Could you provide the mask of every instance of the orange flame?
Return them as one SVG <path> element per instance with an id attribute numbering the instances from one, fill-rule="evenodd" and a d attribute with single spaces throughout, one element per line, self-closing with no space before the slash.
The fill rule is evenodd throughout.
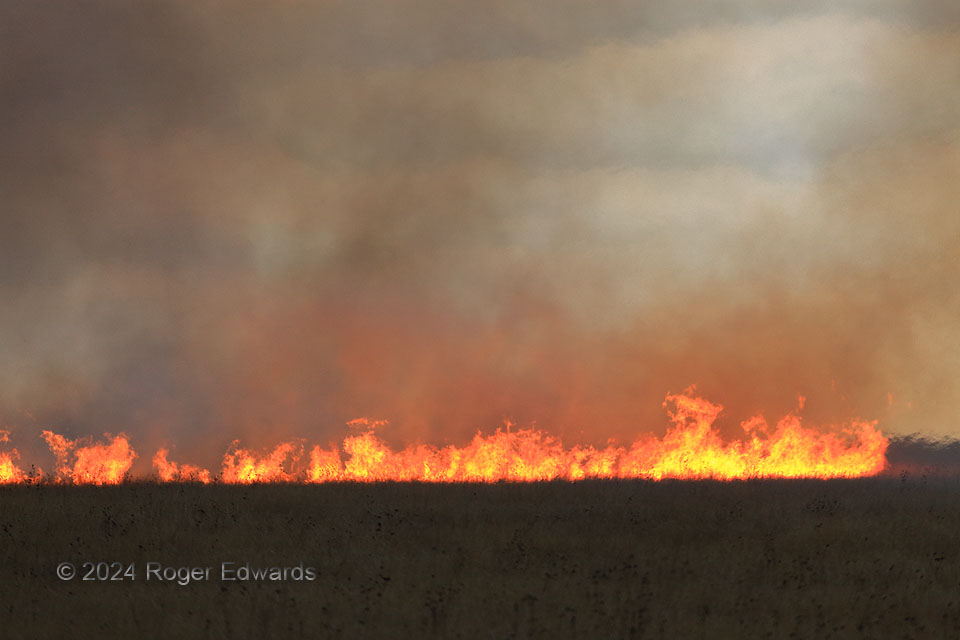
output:
<path id="1" fill-rule="evenodd" d="M 678 479 L 819 478 L 860 477 L 878 474 L 885 468 L 888 442 L 873 422 L 857 421 L 831 431 L 819 431 L 803 426 L 799 417 L 791 413 L 780 420 L 772 431 L 761 415 L 742 422 L 744 438 L 725 442 L 714 424 L 723 407 L 696 396 L 693 387 L 683 394 L 667 394 L 664 404 L 673 425 L 662 438 L 647 435 L 626 446 L 610 445 L 600 449 L 589 446 L 564 447 L 559 440 L 534 429 L 500 429 L 489 435 L 478 434 L 464 447 L 449 446 L 441 448 L 420 444 L 394 451 L 373 432 L 388 422 L 359 417 L 347 424 L 364 432 L 344 438 L 342 446 L 312 447 L 304 468 L 300 466 L 304 450 L 301 442 L 282 442 L 271 450 L 260 453 L 244 449 L 235 440 L 224 456 L 219 481 L 231 484 L 271 482 L 370 482 L 395 481 L 446 482 L 518 482 L 595 479 Z M 42 433 L 58 460 L 57 480 L 81 484 L 117 484 L 124 479 L 136 456 L 124 434 L 109 439 L 109 443 L 82 446 L 48 430 Z M 162 447 L 152 459 L 160 482 L 213 482 L 210 470 L 168 460 L 169 450 Z M 13 461 L 19 457 L 16 451 L 0 455 L 0 482 L 24 482 L 28 479 Z M 6 432 L 0 432 L 0 442 L 7 442 Z"/>
<path id="2" fill-rule="evenodd" d="M 364 417 L 360 417 L 351 420 L 346 423 L 350 428 L 360 429 L 373 430 L 390 424 L 388 420 L 376 420 Z"/>
<path id="3" fill-rule="evenodd" d="M 162 448 L 157 451 L 152 461 L 154 468 L 158 471 L 158 476 L 161 482 L 196 482 L 207 484 L 212 481 L 210 471 L 194 465 L 186 464 L 179 465 L 173 461 L 168 461 L 167 456 L 170 450 Z"/>
<path id="4" fill-rule="evenodd" d="M 25 482 L 26 476 L 23 471 L 16 465 L 15 460 L 19 459 L 19 453 L 15 448 L 7 452 L 0 452 L 0 484 L 7 484 Z M 4 443 L 9 442 L 9 431 L 0 430 L 0 442 Z"/>
<path id="5" fill-rule="evenodd" d="M 267 482 L 291 482 L 296 480 L 296 476 L 291 472 L 284 470 L 284 463 L 290 459 L 289 466 L 293 467 L 302 453 L 302 448 L 295 443 L 291 442 L 282 443 L 276 446 L 273 451 L 263 456 L 259 456 L 255 453 L 238 447 L 238 442 L 234 441 L 231 445 L 232 453 L 230 451 L 224 456 L 221 480 L 227 483 L 245 484 Z"/>
<path id="6" fill-rule="evenodd" d="M 57 473 L 59 481 L 67 481 L 77 484 L 118 484 L 123 481 L 137 455 L 131 447 L 126 434 L 120 434 L 114 437 L 105 434 L 109 444 L 79 445 L 80 441 L 71 441 L 58 434 L 44 429 L 42 435 L 57 458 Z"/>
<path id="7" fill-rule="evenodd" d="M 674 425 L 662 439 L 652 438 L 638 440 L 629 447 L 610 446 L 600 450 L 588 446 L 565 449 L 560 442 L 536 430 L 498 431 L 488 437 L 478 433 L 467 447 L 438 449 L 420 444 L 394 453 L 370 431 L 344 440 L 343 450 L 349 457 L 344 464 L 338 450 L 313 448 L 306 479 L 311 482 L 348 481 L 383 481 L 468 482 L 578 480 L 587 478 L 700 479 L 791 478 L 808 477 L 825 478 L 875 475 L 884 469 L 887 440 L 875 427 L 875 423 L 855 422 L 841 430 L 840 434 L 818 432 L 801 426 L 800 419 L 793 415 L 783 418 L 771 435 L 762 417 L 753 418 L 742 425 L 750 440 L 724 443 L 713 424 L 723 407 L 691 395 L 668 395 L 664 404 L 674 408 L 669 412 Z"/>

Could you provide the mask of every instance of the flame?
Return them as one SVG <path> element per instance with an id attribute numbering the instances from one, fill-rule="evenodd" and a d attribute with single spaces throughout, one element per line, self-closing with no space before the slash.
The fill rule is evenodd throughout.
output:
<path id="1" fill-rule="evenodd" d="M 42 435 L 57 458 L 57 480 L 77 484 L 118 484 L 123 481 L 137 455 L 131 447 L 127 436 L 122 433 L 114 437 L 104 434 L 109 442 L 105 444 L 95 444 L 80 446 L 80 441 L 71 441 L 48 430 L 43 430 Z"/>
<path id="2" fill-rule="evenodd" d="M 377 420 L 365 417 L 360 417 L 351 420 L 346 423 L 348 427 L 363 430 L 373 430 L 390 424 L 388 420 Z"/>
<path id="3" fill-rule="evenodd" d="M 568 450 L 557 440 L 535 430 L 498 431 L 488 437 L 478 433 L 466 448 L 448 447 L 439 449 L 419 444 L 395 453 L 371 431 L 344 439 L 343 450 L 349 456 L 344 463 L 338 450 L 313 448 L 306 479 L 311 482 L 348 481 L 379 481 L 472 482 L 578 480 L 587 478 L 698 479 L 793 478 L 807 477 L 826 478 L 876 475 L 886 466 L 885 455 L 888 442 L 872 422 L 855 422 L 842 429 L 840 434 L 819 432 L 802 426 L 799 418 L 791 414 L 779 421 L 772 435 L 762 417 L 755 417 L 741 424 L 749 440 L 725 443 L 713 424 L 723 408 L 693 395 L 668 395 L 664 405 L 672 408 L 669 413 L 674 425 L 663 438 L 640 439 L 628 447 L 609 446 L 603 449 L 578 446 Z"/>
<path id="4" fill-rule="evenodd" d="M 248 484 L 262 482 L 291 482 L 296 480 L 296 476 L 284 470 L 284 463 L 290 458 L 290 466 L 294 465 L 302 452 L 296 443 L 288 442 L 279 444 L 268 454 L 259 457 L 256 453 L 238 447 L 238 441 L 234 441 L 224 458 L 221 479 L 224 483 Z"/>
<path id="5" fill-rule="evenodd" d="M 23 471 L 19 468 L 15 462 L 19 457 L 19 453 L 15 448 L 8 452 L 0 452 L 0 484 L 7 484 L 24 482 L 26 477 Z M 0 442 L 4 443 L 9 442 L 9 431 L 0 430 Z"/>
<path id="6" fill-rule="evenodd" d="M 388 422 L 359 417 L 347 425 L 363 432 L 345 438 L 341 446 L 313 447 L 302 467 L 304 448 L 300 441 L 283 442 L 262 453 L 244 449 L 234 440 L 224 457 L 218 481 L 230 484 L 274 482 L 371 482 L 394 481 L 446 482 L 523 482 L 591 479 L 700 479 L 731 480 L 755 478 L 846 478 L 876 475 L 885 469 L 888 441 L 872 422 L 856 420 L 833 431 L 806 428 L 795 413 L 781 418 L 772 430 L 761 415 L 742 422 L 743 438 L 725 442 L 715 424 L 724 407 L 696 396 L 693 386 L 682 394 L 668 394 L 663 404 L 673 424 L 662 438 L 647 435 L 626 446 L 611 444 L 605 447 L 575 446 L 566 449 L 561 441 L 539 430 L 502 428 L 487 436 L 478 432 L 467 446 L 436 447 L 417 443 L 396 452 L 373 432 Z M 48 430 L 42 434 L 57 458 L 57 480 L 81 484 L 117 484 L 124 479 L 136 455 L 124 433 L 110 439 L 108 443 L 82 446 Z M 210 470 L 168 460 L 169 450 L 162 447 L 151 460 L 161 482 L 214 482 Z M 0 482 L 25 482 L 26 477 L 13 461 L 19 457 L 16 451 L 0 455 Z M 6 432 L 0 432 L 0 442 L 7 441 Z M 797 402 L 801 409 L 805 399 L 801 395 Z"/>
<path id="7" fill-rule="evenodd" d="M 207 484 L 212 481 L 210 471 L 194 465 L 186 464 L 178 464 L 167 459 L 170 450 L 162 448 L 157 451 L 152 461 L 154 467 L 157 471 L 160 482 L 196 482 Z"/>

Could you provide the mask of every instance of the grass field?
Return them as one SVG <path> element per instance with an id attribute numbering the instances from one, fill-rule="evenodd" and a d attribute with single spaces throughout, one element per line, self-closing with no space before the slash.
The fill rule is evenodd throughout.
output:
<path id="1" fill-rule="evenodd" d="M 72 638 L 489 637 L 891 638 L 956 637 L 960 629 L 960 481 L 906 477 L 845 481 L 663 482 L 602 482 L 496 485 L 167 486 L 136 484 L 113 487 L 9 487 L 0 489 L 0 637 L 9 638 Z M 305 565 L 317 569 L 315 581 L 220 581 L 221 561 L 261 567 Z M 83 573 L 83 561 L 135 563 L 136 577 L 118 581 L 59 580 L 55 568 L 67 560 Z M 185 585 L 145 577 L 148 561 L 171 567 L 214 567 L 210 578 Z"/>

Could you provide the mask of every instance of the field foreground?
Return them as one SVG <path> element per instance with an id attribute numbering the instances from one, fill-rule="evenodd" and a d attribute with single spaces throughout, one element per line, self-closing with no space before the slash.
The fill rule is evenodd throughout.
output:
<path id="1" fill-rule="evenodd" d="M 732 637 L 955 637 L 960 629 L 960 479 L 888 478 L 824 481 L 672 482 L 603 481 L 574 483 L 469 485 L 383 484 L 217 486 L 136 484 L 113 487 L 21 486 L 0 488 L 0 637 L 9 638 L 90 637 L 264 638 L 269 637 Z M 222 562 L 255 568 L 314 567 L 316 579 L 255 579 L 222 580 Z M 84 563 L 103 561 L 134 570 L 114 580 L 84 580 Z M 204 578 L 179 585 L 175 569 L 212 568 Z M 67 582 L 56 577 L 59 563 L 73 562 L 78 575 Z"/>

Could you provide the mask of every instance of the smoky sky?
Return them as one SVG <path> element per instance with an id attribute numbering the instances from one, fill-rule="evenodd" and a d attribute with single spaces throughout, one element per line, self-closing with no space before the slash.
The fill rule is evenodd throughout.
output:
<path id="1" fill-rule="evenodd" d="M 543 427 L 571 442 L 601 443 L 665 429 L 663 396 L 691 386 L 725 407 L 724 430 L 759 411 L 774 420 L 807 396 L 804 415 L 812 424 L 875 418 L 888 434 L 958 435 L 960 313 L 960 7 L 951 2 L 700 1 L 691 3 L 534 1 L 164 2 L 0 2 L 0 416 L 21 451 L 43 450 L 38 429 L 52 427 L 70 435 L 127 432 L 144 458 L 161 443 L 174 445 L 174 458 L 211 464 L 234 437 L 256 447 L 299 436 L 324 445 L 345 435 L 344 422 L 359 415 L 391 421 L 382 434 L 387 440 L 456 443 L 508 420 Z"/>

